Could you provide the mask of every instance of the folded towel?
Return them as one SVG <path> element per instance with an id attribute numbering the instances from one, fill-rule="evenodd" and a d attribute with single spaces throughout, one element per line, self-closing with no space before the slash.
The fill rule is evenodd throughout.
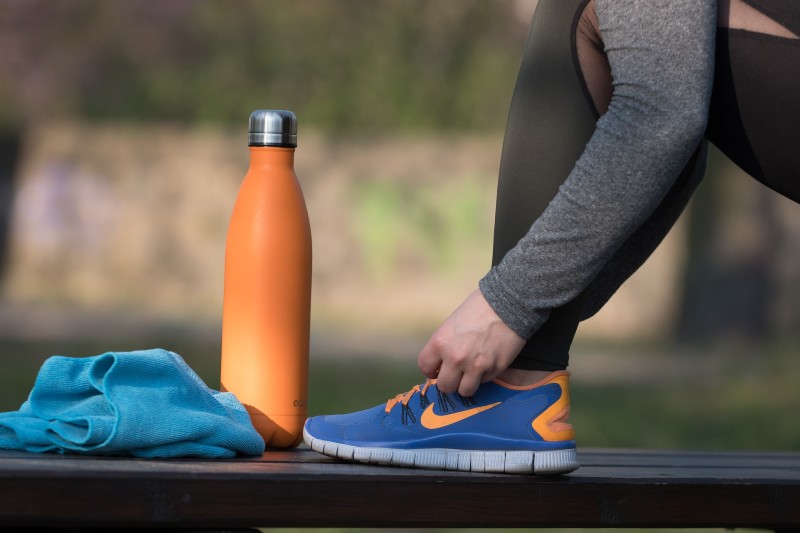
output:
<path id="1" fill-rule="evenodd" d="M 17 412 L 0 413 L 0 448 L 45 452 L 51 451 L 106 455 L 130 455 L 138 457 L 177 457 L 186 456 L 215 458 L 261 454 L 264 450 L 264 441 L 255 430 L 245 409 L 232 393 L 212 391 L 177 354 L 161 349 L 130 352 L 111 352 L 87 358 L 51 357 L 43 364 L 29 397 Z"/>

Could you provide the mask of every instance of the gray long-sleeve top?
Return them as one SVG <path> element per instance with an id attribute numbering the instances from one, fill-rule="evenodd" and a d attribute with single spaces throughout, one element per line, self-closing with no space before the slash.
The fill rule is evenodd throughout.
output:
<path id="1" fill-rule="evenodd" d="M 703 138 L 713 82 L 714 42 L 716 27 L 716 1 L 710 0 L 596 0 L 596 10 L 604 46 L 611 68 L 613 91 L 609 109 L 599 120 L 589 143 L 555 198 L 521 241 L 480 282 L 481 292 L 503 321 L 523 338 L 529 338 L 547 320 L 550 310 L 566 303 L 588 288 L 591 296 L 584 319 L 602 306 L 621 282 L 641 264 L 665 231 L 641 231 L 648 224 L 670 226 L 685 203 L 685 197 L 672 208 L 669 191 Z M 673 212 L 668 216 L 657 216 L 659 210 Z"/>

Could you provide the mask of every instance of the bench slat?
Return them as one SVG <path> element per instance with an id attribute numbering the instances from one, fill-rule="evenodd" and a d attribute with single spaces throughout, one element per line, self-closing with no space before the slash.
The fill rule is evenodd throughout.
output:
<path id="1" fill-rule="evenodd" d="M 0 526 L 114 526 L 259 527 L 292 526 L 321 527 L 434 527 L 438 526 L 487 527 L 748 527 L 784 529 L 800 528 L 800 453 L 710 453 L 601 450 L 579 451 L 582 468 L 568 476 L 544 477 L 433 471 L 349 464 L 329 459 L 307 449 L 269 452 L 262 457 L 227 460 L 148 460 L 23 453 L 0 451 Z"/>

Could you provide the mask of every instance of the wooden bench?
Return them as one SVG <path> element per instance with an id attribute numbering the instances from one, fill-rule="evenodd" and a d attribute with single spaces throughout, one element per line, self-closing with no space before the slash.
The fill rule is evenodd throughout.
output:
<path id="1" fill-rule="evenodd" d="M 284 526 L 509 527 L 749 527 L 783 530 L 800 529 L 800 453 L 705 453 L 599 450 L 579 451 L 582 468 L 567 476 L 543 477 L 433 471 L 348 464 L 330 459 L 307 449 L 269 452 L 262 457 L 225 460 L 150 460 L 33 454 L 0 451 L 0 527 L 31 526 L 90 527 L 94 526 L 223 528 Z"/>

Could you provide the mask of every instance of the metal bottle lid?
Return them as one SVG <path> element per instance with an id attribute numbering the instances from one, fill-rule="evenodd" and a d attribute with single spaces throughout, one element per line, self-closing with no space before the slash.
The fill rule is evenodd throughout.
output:
<path id="1" fill-rule="evenodd" d="M 264 146 L 297 147 L 297 118 L 293 112 L 285 110 L 256 110 L 250 114 L 248 141 L 248 146 Z"/>

